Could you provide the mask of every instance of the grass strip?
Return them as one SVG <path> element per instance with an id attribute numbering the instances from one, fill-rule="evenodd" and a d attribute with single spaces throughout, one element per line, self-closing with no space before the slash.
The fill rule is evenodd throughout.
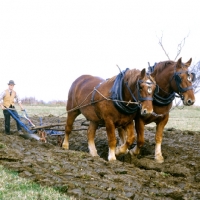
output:
<path id="1" fill-rule="evenodd" d="M 69 197 L 65 194 L 62 193 L 62 191 L 60 192 L 56 189 L 49 187 L 45 187 L 30 181 L 24 178 L 19 177 L 17 172 L 15 172 L 5 169 L 1 164 L 0 166 L 0 200 L 36 200 L 40 199 L 45 200 L 70 200 L 75 199 Z"/>

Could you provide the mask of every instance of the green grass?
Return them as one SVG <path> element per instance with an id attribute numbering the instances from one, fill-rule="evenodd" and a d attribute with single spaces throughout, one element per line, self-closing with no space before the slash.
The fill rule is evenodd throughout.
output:
<path id="1" fill-rule="evenodd" d="M 65 117 L 67 116 L 66 107 L 64 106 L 31 106 L 25 105 L 23 106 L 27 113 L 29 117 L 36 115 L 39 116 L 49 116 L 47 115 L 61 116 Z M 23 114 L 23 113 L 20 109 L 18 105 L 15 105 L 16 109 L 19 114 Z M 3 112 L 0 112 L 0 118 L 3 118 Z"/>
<path id="2" fill-rule="evenodd" d="M 3 200 L 36 200 L 40 199 L 45 200 L 66 200 L 73 199 L 53 188 L 40 186 L 40 185 L 23 178 L 20 178 L 16 172 L 13 172 L 6 169 L 1 165 L 0 166 L 0 199 Z"/>
<path id="3" fill-rule="evenodd" d="M 39 116 L 46 116 L 50 115 L 66 117 L 66 115 L 67 117 L 66 106 L 26 106 L 25 104 L 24 108 L 26 111 L 29 117 L 30 116 L 36 115 Z M 21 112 L 20 110 L 19 112 Z"/>
<path id="4" fill-rule="evenodd" d="M 183 130 L 200 131 L 199 123 L 200 113 L 200 107 L 198 106 L 191 106 L 189 107 L 175 107 L 170 111 L 169 116 L 169 120 L 165 128 L 169 128 L 174 127 L 172 128 Z M 151 123 L 151 124 L 146 125 L 151 127 L 156 126 L 155 123 Z"/>

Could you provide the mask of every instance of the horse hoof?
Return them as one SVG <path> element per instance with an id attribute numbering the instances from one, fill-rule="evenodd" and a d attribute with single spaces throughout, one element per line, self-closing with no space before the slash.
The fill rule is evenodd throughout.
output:
<path id="1" fill-rule="evenodd" d="M 110 162 L 111 161 L 115 161 L 116 159 L 116 157 L 111 157 L 113 158 L 108 157 L 108 161 Z"/>
<path id="2" fill-rule="evenodd" d="M 134 149 L 132 149 L 127 152 L 130 153 L 131 156 L 135 156 L 139 154 L 137 153 L 136 153 Z"/>
<path id="3" fill-rule="evenodd" d="M 69 148 L 69 146 L 68 145 L 64 145 L 63 143 L 62 148 L 68 150 Z"/>
<path id="4" fill-rule="evenodd" d="M 164 161 L 164 160 L 163 156 L 158 156 L 160 157 L 155 157 L 155 161 L 158 163 L 163 163 Z"/>
<path id="5" fill-rule="evenodd" d="M 128 154 L 129 150 L 127 149 L 124 151 L 122 151 L 120 147 L 117 147 L 115 151 L 115 155 L 117 156 L 123 154 Z"/>
<path id="6" fill-rule="evenodd" d="M 96 153 L 91 153 L 90 151 L 90 155 L 93 157 L 98 157 L 100 156 Z"/>
<path id="7" fill-rule="evenodd" d="M 117 156 L 121 154 L 120 149 L 120 147 L 117 147 L 115 151 L 115 155 Z"/>
<path id="8" fill-rule="evenodd" d="M 115 159 L 111 159 L 107 161 L 112 162 L 116 161 L 116 159 Z"/>
<path id="9" fill-rule="evenodd" d="M 125 154 L 128 154 L 129 152 L 128 148 L 125 152 Z"/>

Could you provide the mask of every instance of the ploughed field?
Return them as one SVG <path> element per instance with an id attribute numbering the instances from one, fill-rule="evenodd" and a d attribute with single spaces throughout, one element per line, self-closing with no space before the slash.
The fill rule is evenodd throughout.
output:
<path id="1" fill-rule="evenodd" d="M 183 131 L 171 128 L 165 129 L 164 132 L 162 147 L 162 152 L 166 162 L 159 164 L 153 160 L 154 155 L 155 143 L 154 139 L 155 135 L 155 127 L 146 127 L 145 132 L 145 143 L 141 151 L 141 154 L 136 157 L 127 154 L 123 156 L 117 157 L 117 161 L 111 162 L 107 162 L 108 152 L 108 145 L 106 132 L 104 127 L 98 129 L 96 134 L 95 143 L 100 157 L 93 157 L 88 154 L 86 124 L 82 124 L 83 120 L 77 120 L 74 124 L 74 130 L 70 136 L 70 150 L 65 150 L 60 147 L 57 136 L 47 136 L 47 143 L 42 142 L 34 139 L 25 139 L 17 134 L 16 129 L 15 121 L 11 120 L 11 131 L 12 135 L 4 135 L 4 119 L 0 117 L 0 164 L 9 169 L 19 172 L 19 176 L 26 178 L 45 186 L 59 187 L 65 193 L 78 199 L 116 199 L 120 200 L 125 199 L 146 199 L 164 199 L 168 200 L 173 199 L 195 199 L 200 199 L 200 132 L 196 131 Z M 52 115 L 43 118 L 44 123 L 54 122 L 57 123 L 56 117 Z M 38 121 L 38 117 L 34 115 L 31 119 L 36 125 Z M 59 120 L 65 123 L 65 116 Z"/>

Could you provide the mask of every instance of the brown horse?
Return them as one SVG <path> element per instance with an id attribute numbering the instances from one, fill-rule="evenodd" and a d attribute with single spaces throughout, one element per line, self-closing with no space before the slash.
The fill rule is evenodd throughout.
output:
<path id="1" fill-rule="evenodd" d="M 76 79 L 72 84 L 68 94 L 67 109 L 68 114 L 66 122 L 65 132 L 65 136 L 62 147 L 68 150 L 69 146 L 69 135 L 72 129 L 73 123 L 77 116 L 82 113 L 90 122 L 87 133 L 88 137 L 88 145 L 89 151 L 92 156 L 98 156 L 94 141 L 95 133 L 99 125 L 105 125 L 108 139 L 109 150 L 108 161 L 116 160 L 115 154 L 116 146 L 115 128 L 122 126 L 127 131 L 127 138 L 125 143 L 117 149 L 117 154 L 125 153 L 134 140 L 134 127 L 133 120 L 136 116 L 136 112 L 140 110 L 141 115 L 147 115 L 153 112 L 152 102 L 153 98 L 152 98 L 156 85 L 154 80 L 151 76 L 147 76 L 145 68 L 142 71 L 134 69 L 131 70 L 127 69 L 118 75 L 112 78 L 107 80 L 89 75 L 83 75 Z"/>
<path id="2" fill-rule="evenodd" d="M 192 85 L 192 82 L 195 78 L 195 74 L 188 71 L 188 67 L 191 65 L 192 59 L 185 63 L 182 63 L 181 58 L 177 62 L 169 61 L 161 62 L 155 65 L 152 71 L 151 75 L 155 80 L 157 85 L 157 89 L 159 89 L 158 93 L 154 93 L 153 107 L 154 113 L 151 115 L 143 116 L 138 112 L 135 121 L 135 126 L 137 134 L 137 144 L 134 148 L 129 151 L 131 155 L 136 155 L 140 153 L 140 150 L 144 143 L 144 125 L 152 122 L 156 122 L 156 131 L 155 140 L 156 144 L 155 149 L 155 160 L 159 163 L 165 162 L 164 161 L 161 150 L 161 146 L 163 134 L 163 130 L 168 121 L 169 115 L 170 110 L 172 106 L 172 102 L 175 97 L 175 92 L 180 96 L 182 100 L 184 105 L 189 106 L 194 104 L 195 100 L 194 93 Z M 117 129 L 120 137 L 124 143 L 126 134 L 122 128 Z M 152 69 L 152 67 L 149 68 Z"/>

